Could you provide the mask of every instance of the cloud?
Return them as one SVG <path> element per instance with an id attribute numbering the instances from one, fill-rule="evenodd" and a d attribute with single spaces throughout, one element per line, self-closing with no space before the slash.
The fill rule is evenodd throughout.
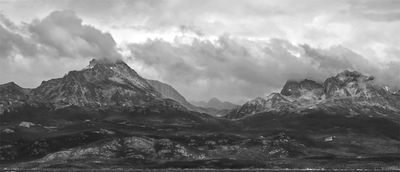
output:
<path id="1" fill-rule="evenodd" d="M 120 60 L 121 56 L 117 49 L 116 44 L 113 38 L 109 33 L 105 33 L 89 25 L 83 24 L 81 19 L 76 16 L 74 12 L 68 11 L 54 11 L 46 17 L 42 19 L 35 19 L 30 23 L 26 23 L 19 25 L 15 24 L 3 15 L 0 15 L 0 40 L 3 44 L 0 44 L 0 54 L 3 58 L 19 54 L 25 57 L 51 56 L 53 58 L 93 58 L 110 60 L 111 61 Z"/>
<path id="2" fill-rule="evenodd" d="M 398 1 L 394 0 L 378 0 L 380 1 L 374 0 L 358 0 L 354 1 L 349 1 L 350 7 L 350 9 L 354 12 L 355 16 L 358 16 L 365 19 L 374 21 L 383 22 L 389 22 L 396 21 L 400 20 L 400 12 L 397 10 L 400 8 L 400 4 Z"/>
<path id="3" fill-rule="evenodd" d="M 264 40 L 274 38 L 284 39 L 296 44 L 307 44 L 314 47 L 323 48 L 339 45 L 346 47 L 370 60 L 374 60 L 385 65 L 392 61 L 400 61 L 399 54 L 390 50 L 400 45 L 400 38 L 395 36 L 400 28 L 398 21 L 398 16 L 400 5 L 400 1 L 394 0 L 345 0 L 329 1 L 305 0 L 300 3 L 295 0 L 254 0 L 250 1 L 242 0 L 205 0 L 192 2 L 183 0 L 162 1 L 134 0 L 119 0 L 113 1 L 101 0 L 97 1 L 89 0 L 82 1 L 78 0 L 65 0 L 57 1 L 41 0 L 41 5 L 36 9 L 25 9 L 29 2 L 19 3 L 15 8 L 28 14 L 41 15 L 40 11 L 47 11 L 51 9 L 66 9 L 74 11 L 86 21 L 101 29 L 112 33 L 116 43 L 143 42 L 149 39 L 163 39 L 173 43 L 174 37 L 186 34 L 189 29 L 197 37 L 210 40 L 224 34 L 232 35 L 243 38 Z M 23 14 L 14 14 L 18 16 Z"/>
<path id="4" fill-rule="evenodd" d="M 346 69 L 357 70 L 369 74 L 377 76 L 381 84 L 396 85 L 400 84 L 400 80 L 394 75 L 387 75 L 387 73 L 394 73 L 398 70 L 395 64 L 388 65 L 382 73 L 379 67 L 360 55 L 346 48 L 339 46 L 331 47 L 327 49 L 314 48 L 307 44 L 295 45 L 286 40 L 276 39 L 265 41 L 256 41 L 236 38 L 228 35 L 222 35 L 216 42 L 196 39 L 190 44 L 178 42 L 171 43 L 161 40 L 150 40 L 143 44 L 129 44 L 133 57 L 132 62 L 140 65 L 147 70 L 152 69 L 156 72 L 146 77 L 156 78 L 173 85 L 187 97 L 203 100 L 216 96 L 226 100 L 238 102 L 275 91 L 279 91 L 285 82 L 290 79 L 300 80 L 305 78 L 312 79 L 322 82 L 327 78 Z"/>
<path id="5" fill-rule="evenodd" d="M 0 14 L 0 42 L 1 40 L 0 49 L 0 58 L 5 58 L 9 56 L 14 54 L 19 53 L 25 56 L 29 56 L 34 55 L 37 53 L 37 49 L 35 43 L 28 38 L 26 38 L 22 35 L 18 33 L 18 27 L 16 26 L 9 20 L 4 16 Z"/>
<path id="6" fill-rule="evenodd" d="M 0 76 L 1 82 L 16 81 L 23 86 L 31 87 L 35 87 L 43 80 L 58 77 L 71 70 L 79 69 L 86 65 L 91 58 L 101 59 L 109 61 L 121 60 L 122 56 L 117 50 L 117 46 L 111 35 L 101 31 L 92 26 L 83 23 L 81 19 L 74 14 L 76 13 L 69 11 L 54 11 L 42 19 L 36 19 L 31 22 L 27 23 L 16 24 L 3 15 L 0 15 Z"/>
<path id="7" fill-rule="evenodd" d="M 8 1 L 2 6 L 2 10 L 18 21 L 30 21 L 32 17 L 43 18 L 51 11 L 55 9 L 67 9 L 75 12 L 88 23 L 112 34 L 117 43 L 130 42 L 144 42 L 147 38 L 154 39 L 158 38 L 169 39 L 186 31 L 182 27 L 187 28 L 206 37 L 217 37 L 225 33 L 246 38 L 265 39 L 276 38 L 285 39 L 295 43 L 305 43 L 318 47 L 327 47 L 335 45 L 343 45 L 364 56 L 377 59 L 382 57 L 377 57 L 369 52 L 375 44 L 385 44 L 385 46 L 397 46 L 400 42 L 400 38 L 391 36 L 397 34 L 400 26 L 397 21 L 400 5 L 400 1 L 394 0 L 338 0 L 334 1 L 304 0 L 300 3 L 296 0 L 254 0 L 250 1 L 244 0 L 204 0 L 195 2 L 183 0 L 116 0 L 112 1 L 106 0 L 39 0 L 35 1 Z"/>
<path id="8" fill-rule="evenodd" d="M 395 36 L 400 28 L 398 17 L 400 1 L 394 0 L 341 0 L 333 1 L 305 0 L 300 3 L 296 0 L 206 0 L 198 1 L 174 0 L 63 0 L 11 1 L 5 0 L 0 9 L 11 20 L 5 20 L 0 17 L 0 39 L 7 43 L 0 44 L 0 59 L 5 59 L 2 68 L 6 70 L 5 64 L 18 67 L 21 75 L 25 75 L 34 70 L 32 66 L 47 67 L 60 61 L 71 65 L 67 68 L 60 67 L 55 73 L 42 70 L 37 75 L 41 78 L 50 78 L 85 65 L 89 56 L 108 57 L 118 57 L 122 47 L 125 55 L 133 54 L 130 64 L 141 74 L 154 79 L 161 79 L 176 87 L 190 99 L 206 99 L 214 95 L 226 100 L 239 100 L 251 98 L 267 92 L 277 91 L 287 79 L 295 79 L 307 77 L 312 79 L 321 80 L 344 69 L 353 69 L 373 75 L 384 84 L 399 85 L 399 79 L 396 75 L 400 64 L 400 37 Z M 21 80 L 32 85 L 32 81 L 21 76 Z M 51 12 L 62 8 L 68 11 Z M 198 87 L 196 92 L 191 90 Z M 0 78 L 8 78 L 4 75 Z"/>
<path id="9" fill-rule="evenodd" d="M 78 18 L 73 11 L 55 11 L 45 18 L 41 20 L 37 19 L 32 22 L 29 27 L 29 31 L 33 34 L 33 38 L 41 44 L 54 49 L 58 56 L 75 58 L 84 57 L 89 57 L 114 61 L 121 59 L 121 55 L 116 51 L 116 44 L 112 37 L 109 33 L 105 33 L 91 26 L 82 24 L 82 19 Z"/>

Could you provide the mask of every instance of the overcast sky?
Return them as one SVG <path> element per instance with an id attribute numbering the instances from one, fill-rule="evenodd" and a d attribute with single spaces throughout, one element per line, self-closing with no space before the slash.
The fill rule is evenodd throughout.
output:
<path id="1" fill-rule="evenodd" d="M 376 76 L 379 83 L 395 87 L 400 85 L 400 35 L 400 0 L 241 0 L 79 0 L 0 0 L 0 83 L 13 81 L 24 87 L 36 87 L 44 80 L 61 77 L 70 70 L 78 70 L 86 66 L 92 58 L 122 59 L 126 62 L 145 78 L 160 80 L 173 86 L 189 100 L 207 100 L 213 97 L 238 103 L 279 90 L 288 79 L 299 79 L 307 78 L 321 81 L 345 69 L 357 70 L 363 73 Z"/>

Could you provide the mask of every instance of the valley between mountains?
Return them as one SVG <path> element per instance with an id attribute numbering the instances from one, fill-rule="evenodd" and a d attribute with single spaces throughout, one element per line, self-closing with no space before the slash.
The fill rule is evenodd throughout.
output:
<path id="1" fill-rule="evenodd" d="M 311 80 L 287 81 L 280 92 L 258 97 L 239 106 L 215 100 L 193 104 L 171 86 L 162 82 L 143 78 L 125 63 L 121 61 L 113 62 L 92 60 L 86 68 L 70 72 L 61 78 L 44 81 L 36 88 L 31 89 L 23 88 L 12 82 L 0 85 L 0 167 L 5 169 L 16 168 L 78 168 L 82 169 L 105 168 L 111 169 L 146 168 L 351 168 L 400 169 L 400 90 L 376 84 L 374 77 L 365 75 L 356 71 L 344 71 L 321 82 Z"/>

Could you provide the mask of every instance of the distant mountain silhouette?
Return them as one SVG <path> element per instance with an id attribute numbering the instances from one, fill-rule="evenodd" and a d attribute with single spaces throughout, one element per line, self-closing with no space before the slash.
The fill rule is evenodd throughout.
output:
<path id="1" fill-rule="evenodd" d="M 210 108 L 221 109 L 219 110 L 228 109 L 232 109 L 237 107 L 239 105 L 236 105 L 230 102 L 223 102 L 218 99 L 219 98 L 212 97 L 208 102 L 202 101 L 192 101 L 192 104 L 203 107 Z"/>

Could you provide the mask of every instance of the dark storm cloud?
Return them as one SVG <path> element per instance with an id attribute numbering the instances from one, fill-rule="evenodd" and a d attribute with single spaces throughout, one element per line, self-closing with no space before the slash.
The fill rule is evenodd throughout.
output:
<path id="1" fill-rule="evenodd" d="M 18 33 L 19 28 L 4 16 L 0 14 L 0 58 L 5 58 L 13 54 L 20 54 L 26 56 L 28 56 L 35 55 L 37 51 L 35 43 L 33 42 L 28 38 L 23 37 L 22 35 Z"/>
<path id="2" fill-rule="evenodd" d="M 345 48 L 339 46 L 335 47 L 331 47 L 330 50 L 319 49 L 313 48 L 308 45 L 302 45 L 302 47 L 304 51 L 304 55 L 307 57 L 313 59 L 310 61 L 314 64 L 318 65 L 318 67 L 327 70 L 347 69 L 351 69 L 355 67 L 355 65 L 362 63 L 367 63 L 365 59 L 359 55 Z"/>
<path id="3" fill-rule="evenodd" d="M 116 50 L 116 44 L 112 37 L 109 33 L 105 33 L 91 26 L 82 24 L 82 20 L 76 16 L 74 12 L 70 11 L 55 11 L 45 18 L 41 20 L 35 20 L 30 24 L 29 29 L 39 43 L 55 49 L 59 56 L 66 57 L 90 57 L 102 59 L 117 60 L 121 58 L 120 54 Z"/>
<path id="4" fill-rule="evenodd" d="M 109 33 L 105 33 L 91 26 L 82 23 L 82 20 L 70 11 L 56 11 L 41 19 L 36 19 L 28 23 L 16 24 L 3 15 L 0 15 L 0 73 L 1 83 L 11 81 L 15 81 L 25 87 L 35 87 L 43 80 L 62 76 L 67 71 L 79 69 L 87 65 L 90 58 L 105 59 L 111 61 L 120 60 L 121 56 L 117 50 L 116 44 L 112 37 Z"/>
<path id="5" fill-rule="evenodd" d="M 0 42 L 1 40 L 0 49 L 0 57 L 4 58 L 9 56 L 15 53 L 20 53 L 23 55 L 33 55 L 36 53 L 36 49 L 35 45 L 30 43 L 28 40 L 24 39 L 21 35 L 11 32 L 4 27 L 0 25 Z"/>
<path id="6" fill-rule="evenodd" d="M 46 56 L 54 58 L 90 58 L 107 59 L 112 61 L 121 59 L 121 55 L 117 51 L 115 42 L 109 33 L 105 33 L 91 26 L 82 24 L 82 20 L 76 16 L 72 11 L 54 11 L 46 17 L 42 19 L 36 19 L 30 23 L 28 23 L 17 25 L 13 23 L 5 17 L 1 15 L 0 26 L 0 55 L 3 57 L 19 54 L 25 57 L 33 57 Z"/>
<path id="7" fill-rule="evenodd" d="M 273 40 L 264 46 L 253 49 L 257 42 L 236 40 L 225 35 L 220 37 L 217 42 L 194 40 L 191 45 L 185 44 L 172 44 L 161 40 L 149 41 L 143 44 L 131 44 L 130 47 L 135 60 L 143 63 L 146 67 L 156 69 L 161 78 L 169 83 L 172 83 L 190 97 L 199 97 L 206 99 L 203 95 L 215 94 L 226 99 L 234 99 L 238 102 L 238 97 L 242 97 L 251 98 L 272 90 L 280 88 L 287 79 L 306 77 L 305 75 L 316 73 L 314 69 L 300 59 L 289 53 L 288 49 L 298 48 L 283 40 Z M 197 83 L 200 83 L 197 92 L 191 92 L 189 88 Z M 310 76 L 315 78 L 322 79 L 318 76 Z"/>
<path id="8" fill-rule="evenodd" d="M 5 27 L 9 29 L 16 30 L 18 30 L 18 26 L 17 26 L 5 16 L 4 15 L 0 13 L 0 23 Z"/>
<path id="9" fill-rule="evenodd" d="M 271 39 L 268 43 L 230 38 L 229 36 L 223 35 L 216 42 L 196 40 L 191 44 L 170 43 L 160 40 L 149 41 L 143 44 L 131 44 L 130 48 L 136 63 L 142 63 L 147 68 L 154 68 L 162 80 L 166 82 L 171 83 L 189 97 L 197 97 L 201 99 L 207 99 L 207 95 L 214 95 L 229 100 L 240 101 L 240 98 L 253 98 L 274 91 L 278 91 L 286 81 L 290 79 L 299 80 L 307 78 L 316 80 L 321 82 L 328 77 L 347 69 L 360 71 L 366 74 L 374 75 L 378 77 L 382 77 L 379 82 L 390 85 L 400 84 L 400 80 L 393 81 L 394 75 L 385 77 L 385 73 L 395 73 L 397 64 L 393 64 L 386 67 L 383 71 L 360 55 L 348 49 L 338 46 L 326 49 L 314 48 L 308 45 L 294 45 L 287 41 L 279 39 Z M 196 91 L 193 91 L 193 86 L 196 86 Z"/>

